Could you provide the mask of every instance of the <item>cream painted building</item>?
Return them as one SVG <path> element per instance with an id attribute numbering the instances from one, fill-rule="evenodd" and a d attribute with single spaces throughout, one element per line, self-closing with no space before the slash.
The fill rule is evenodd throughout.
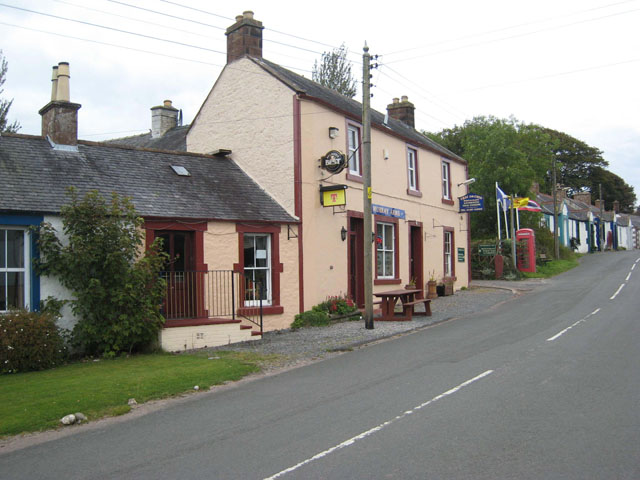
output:
<path id="1" fill-rule="evenodd" d="M 308 309 L 332 295 L 347 294 L 363 305 L 363 244 L 369 236 L 363 230 L 362 145 L 361 104 L 262 58 L 262 24 L 253 18 L 253 12 L 245 12 L 227 31 L 228 61 L 186 134 L 186 149 L 191 152 L 210 153 L 221 148 L 231 150 L 230 158 L 301 223 L 287 226 L 286 239 L 298 243 L 297 260 L 289 263 L 298 267 L 296 293 L 285 291 L 285 285 L 280 285 L 280 297 L 299 298 L 296 312 Z M 465 161 L 416 131 L 413 124 L 414 107 L 405 96 L 389 105 L 387 115 L 372 111 L 372 201 L 374 205 L 374 292 L 402 287 L 413 280 L 422 288 L 431 275 L 441 281 L 446 277 L 454 278 L 456 290 L 469 285 L 469 213 L 459 213 L 459 197 L 467 193 L 467 166 Z M 337 173 L 321 168 L 321 159 L 333 151 L 344 155 L 345 168 Z M 346 204 L 337 206 L 322 205 L 320 189 L 332 189 L 338 199 L 345 192 Z"/>

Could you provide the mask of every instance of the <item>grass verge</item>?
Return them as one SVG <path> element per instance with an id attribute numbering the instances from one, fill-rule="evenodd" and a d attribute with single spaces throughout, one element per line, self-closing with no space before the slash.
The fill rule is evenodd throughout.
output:
<path id="1" fill-rule="evenodd" d="M 135 398 L 138 403 L 169 397 L 189 391 L 196 385 L 203 389 L 229 381 L 234 381 L 259 370 L 265 359 L 258 354 L 218 351 L 214 353 L 204 353 L 176 355 L 164 354 L 144 355 L 106 360 L 80 362 L 45 371 L 0 376 L 0 437 L 54 428 L 60 425 L 59 420 L 66 414 L 83 412 L 89 420 L 127 413 L 130 409 L 127 403 L 129 398 Z"/>
<path id="2" fill-rule="evenodd" d="M 536 273 L 526 272 L 521 272 L 523 277 L 528 278 L 549 278 L 569 270 L 579 265 L 577 256 L 576 258 L 566 259 L 552 260 L 542 265 L 536 265 Z"/>

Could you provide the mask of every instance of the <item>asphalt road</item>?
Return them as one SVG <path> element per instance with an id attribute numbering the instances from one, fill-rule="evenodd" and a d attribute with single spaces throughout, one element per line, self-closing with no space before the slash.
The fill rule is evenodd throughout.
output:
<path id="1" fill-rule="evenodd" d="M 90 429 L 56 440 L 0 455 L 0 479 L 160 479 L 164 478 L 251 479 L 279 478 L 290 479 L 639 479 L 640 471 L 640 252 L 632 251 L 587 256 L 580 267 L 558 277 L 535 291 L 509 301 L 483 314 L 466 317 L 304 367 L 183 402 L 126 422 Z"/>

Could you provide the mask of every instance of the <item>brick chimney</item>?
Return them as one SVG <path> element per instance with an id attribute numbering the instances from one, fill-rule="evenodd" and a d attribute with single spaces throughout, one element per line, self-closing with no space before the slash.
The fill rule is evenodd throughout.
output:
<path id="1" fill-rule="evenodd" d="M 596 199 L 594 202 L 595 207 L 599 209 L 600 209 L 600 199 Z M 604 205 L 604 200 L 602 201 L 603 205 L 603 211 L 605 210 Z"/>
<path id="2" fill-rule="evenodd" d="M 580 201 L 588 205 L 591 205 L 591 192 L 579 192 L 581 193 L 576 193 L 573 195 L 573 199 L 579 201 Z"/>
<path id="3" fill-rule="evenodd" d="M 613 208 L 615 213 L 619 213 L 620 211 L 620 202 L 617 200 L 616 199 L 613 203 Z"/>
<path id="4" fill-rule="evenodd" d="M 157 138 L 162 137 L 167 131 L 177 126 L 178 124 L 178 120 L 179 110 L 172 106 L 172 100 L 164 100 L 163 105 L 151 107 L 152 121 L 151 138 Z"/>
<path id="5" fill-rule="evenodd" d="M 73 146 L 77 145 L 77 138 L 78 120 L 77 111 L 81 108 L 80 104 L 70 103 L 70 93 L 69 80 L 70 76 L 69 63 L 61 61 L 58 65 L 53 67 L 52 78 L 52 90 L 51 101 L 40 110 L 39 112 L 42 117 L 42 136 L 47 137 L 56 144 L 62 145 Z"/>
<path id="6" fill-rule="evenodd" d="M 254 13 L 251 11 L 245 11 L 242 15 L 236 16 L 236 23 L 226 29 L 227 42 L 227 63 L 230 63 L 246 55 L 262 58 L 262 31 L 264 28 L 261 22 L 254 19 Z"/>
<path id="7" fill-rule="evenodd" d="M 415 128 L 415 121 L 414 114 L 415 108 L 413 104 L 409 102 L 407 96 L 402 96 L 400 101 L 397 97 L 393 99 L 393 103 L 388 105 L 387 110 L 389 117 L 390 117 L 403 122 L 412 128 Z"/>
<path id="8" fill-rule="evenodd" d="M 558 199 L 562 199 L 567 198 L 566 189 L 563 188 L 558 186 L 556 190 L 557 192 L 557 197 Z"/>

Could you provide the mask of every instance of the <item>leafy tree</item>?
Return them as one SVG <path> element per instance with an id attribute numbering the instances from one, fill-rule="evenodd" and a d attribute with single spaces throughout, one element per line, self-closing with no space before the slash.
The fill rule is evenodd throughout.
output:
<path id="1" fill-rule="evenodd" d="M 0 99 L 0 132 L 16 132 L 22 127 L 16 120 L 11 124 L 7 123 L 8 112 L 14 100 L 8 100 Z M 8 69 L 8 64 L 1 50 L 0 51 L 0 96 L 3 92 L 3 86 L 6 80 L 6 76 Z"/>
<path id="2" fill-rule="evenodd" d="M 141 255 L 144 240 L 143 221 L 136 213 L 130 200 L 113 194 L 110 202 L 105 201 L 97 191 L 90 191 L 81 200 L 72 188 L 69 189 L 70 203 L 61 209 L 65 239 L 64 243 L 50 224 L 44 223 L 38 228 L 41 257 L 36 262 L 37 271 L 43 275 L 57 277 L 62 284 L 70 290 L 74 297 L 70 302 L 74 313 L 78 319 L 73 331 L 74 344 L 85 353 L 114 355 L 125 351 L 130 352 L 143 347 L 154 340 L 164 321 L 160 308 L 166 285 L 158 276 L 167 258 L 161 251 L 159 242 L 153 244 L 151 248 Z"/>
<path id="3" fill-rule="evenodd" d="M 589 184 L 584 188 L 592 192 L 592 198 L 599 198 L 599 185 L 602 185 L 602 196 L 607 210 L 612 210 L 614 201 L 620 202 L 620 211 L 623 213 L 633 213 L 636 201 L 636 197 L 633 187 L 629 185 L 619 176 L 601 167 L 594 167 L 589 180 Z"/>
<path id="4" fill-rule="evenodd" d="M 351 98 L 355 96 L 357 92 L 357 83 L 352 74 L 351 69 L 352 65 L 347 59 L 348 51 L 344 43 L 339 48 L 335 48 L 330 52 L 323 52 L 320 63 L 316 60 L 312 71 L 312 79 L 322 85 L 335 90 L 341 94 Z"/>

